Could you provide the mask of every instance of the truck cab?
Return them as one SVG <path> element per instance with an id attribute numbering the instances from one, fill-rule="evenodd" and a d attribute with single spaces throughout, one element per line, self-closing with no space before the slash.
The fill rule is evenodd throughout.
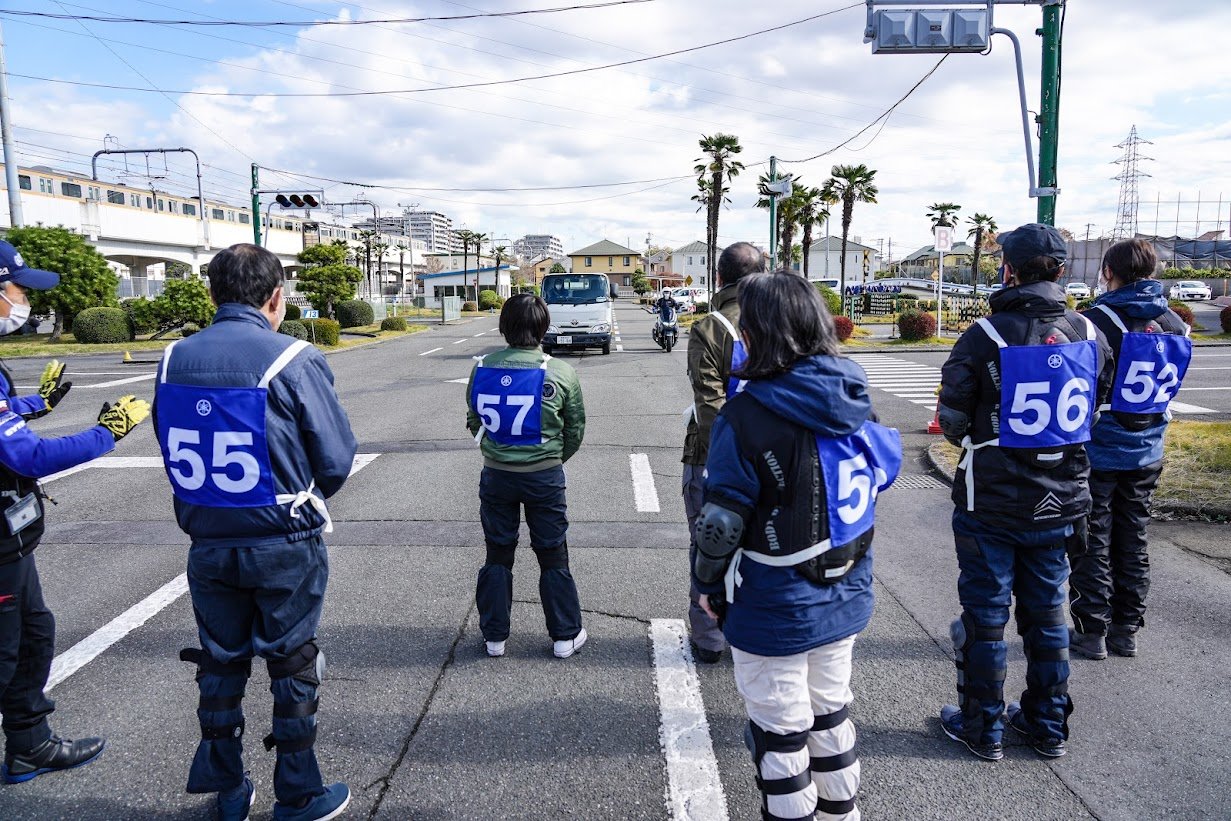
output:
<path id="1" fill-rule="evenodd" d="M 591 273 L 558 273 L 545 276 L 542 283 L 542 297 L 548 306 L 550 325 L 542 343 L 544 352 L 549 353 L 557 349 L 578 349 L 596 348 L 609 355 L 612 341 L 614 288 L 606 275 Z"/>

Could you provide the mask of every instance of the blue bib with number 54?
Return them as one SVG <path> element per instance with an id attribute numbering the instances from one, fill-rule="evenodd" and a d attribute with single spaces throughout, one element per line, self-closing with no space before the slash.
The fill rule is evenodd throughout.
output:
<path id="1" fill-rule="evenodd" d="M 847 545 L 869 530 L 874 524 L 876 495 L 888 488 L 897 477 L 902 461 L 902 447 L 899 430 L 866 421 L 855 434 L 839 438 L 817 437 L 817 446 L 825 486 L 831 547 Z"/>
<path id="2" fill-rule="evenodd" d="M 471 407 L 481 420 L 482 434 L 488 436 L 499 444 L 509 446 L 537 445 L 542 443 L 542 405 L 547 357 L 538 368 L 485 367 L 481 360 L 475 372 L 471 394 Z"/>

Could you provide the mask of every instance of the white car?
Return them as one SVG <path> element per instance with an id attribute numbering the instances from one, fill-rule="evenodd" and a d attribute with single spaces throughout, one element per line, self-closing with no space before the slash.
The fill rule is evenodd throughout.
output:
<path id="1" fill-rule="evenodd" d="M 1071 282 L 1066 285 L 1065 290 L 1066 294 L 1076 299 L 1080 300 L 1089 299 L 1092 295 L 1090 287 L 1086 284 L 1082 282 Z"/>
<path id="2" fill-rule="evenodd" d="M 1169 298 L 1175 300 L 1210 300 L 1212 296 L 1211 288 L 1203 282 L 1194 280 L 1180 280 L 1170 287 Z"/>

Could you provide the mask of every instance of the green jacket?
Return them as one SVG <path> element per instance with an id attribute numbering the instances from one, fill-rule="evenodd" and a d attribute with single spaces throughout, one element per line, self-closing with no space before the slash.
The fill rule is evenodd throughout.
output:
<path id="1" fill-rule="evenodd" d="M 693 393 L 694 409 L 687 426 L 682 463 L 704 466 L 708 457 L 710 434 L 713 423 L 726 400 L 726 390 L 735 340 L 716 318 L 708 315 L 691 326 L 687 351 L 688 373 Z M 711 313 L 720 311 L 737 329 L 739 320 L 738 283 L 723 287 L 715 293 L 710 307 Z"/>
<path id="2" fill-rule="evenodd" d="M 484 435 L 480 444 L 486 466 L 517 472 L 531 472 L 557 466 L 571 458 L 578 450 L 584 437 L 585 413 L 581 388 L 576 372 L 570 365 L 558 359 L 549 357 L 542 401 L 542 444 L 525 446 L 505 446 Z M 540 347 L 526 348 L 509 347 L 485 357 L 484 364 L 491 367 L 537 368 L 542 365 L 544 355 Z M 474 374 L 473 368 L 466 392 L 467 403 L 466 426 L 472 435 L 477 435 L 481 426 L 480 418 L 475 412 L 472 398 Z"/>

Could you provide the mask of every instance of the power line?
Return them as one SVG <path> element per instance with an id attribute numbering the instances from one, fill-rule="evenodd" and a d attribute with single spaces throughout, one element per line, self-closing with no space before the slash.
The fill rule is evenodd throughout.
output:
<path id="1" fill-rule="evenodd" d="M 667 183 L 693 178 L 692 174 L 670 177 L 606 183 L 553 186 L 544 186 L 501 188 L 447 188 L 382 185 L 355 181 L 336 179 L 328 177 L 269 168 L 273 172 L 300 178 L 365 188 L 370 188 L 410 193 L 425 192 L 468 193 L 499 193 L 574 190 L 580 190 L 660 183 Z"/>
<path id="2" fill-rule="evenodd" d="M 9 9 L 0 9 L 0 13 L 14 16 L 109 23 L 147 24 L 186 26 L 220 26 L 249 28 L 349 26 L 388 24 L 404 24 L 434 21 L 460 21 L 487 18 L 504 18 L 597 9 L 653 2 L 655 0 L 609 0 L 605 2 L 538 9 L 477 13 L 462 15 L 350 20 L 286 21 L 203 20 L 199 19 L 163 19 L 94 15 L 79 15 Z"/>

